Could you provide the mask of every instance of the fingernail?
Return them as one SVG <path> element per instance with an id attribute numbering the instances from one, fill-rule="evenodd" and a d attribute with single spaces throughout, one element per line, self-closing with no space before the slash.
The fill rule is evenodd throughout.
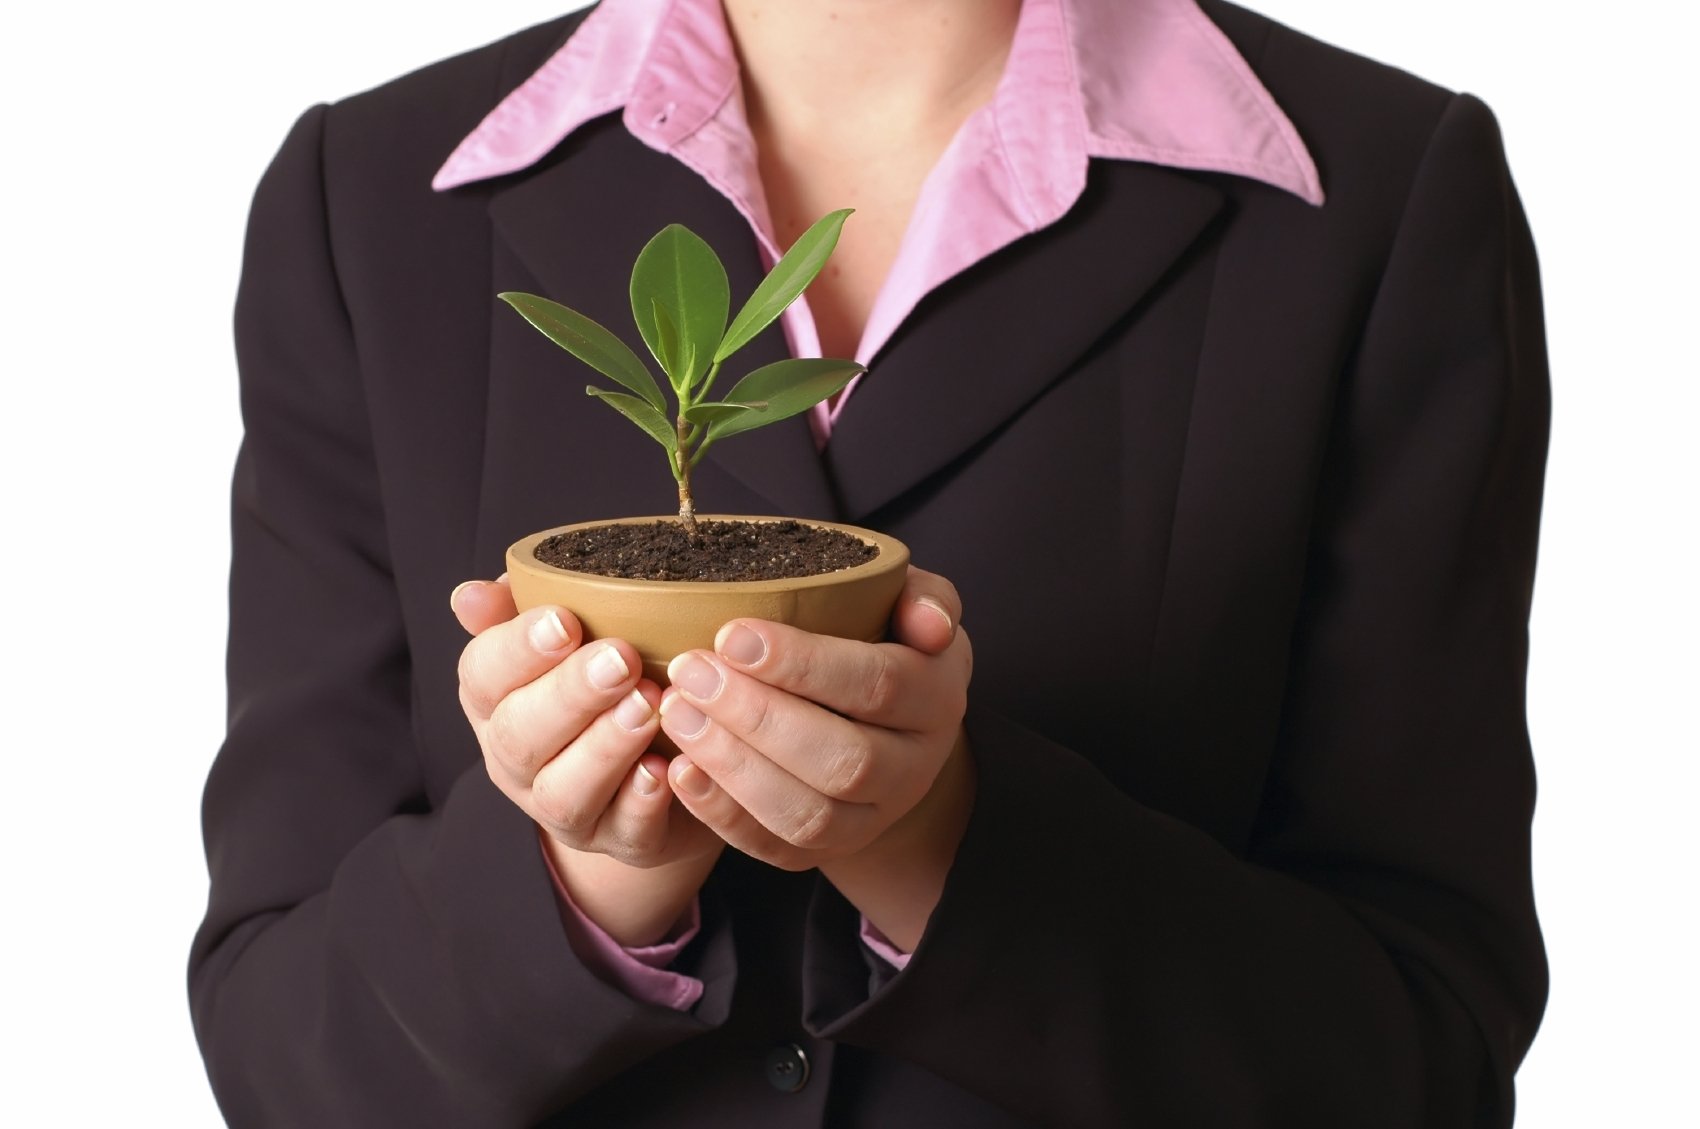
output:
<path id="1" fill-rule="evenodd" d="M 550 610 L 533 623 L 528 631 L 528 638 L 534 648 L 540 653 L 549 654 L 556 652 L 566 647 L 570 640 L 563 623 L 556 611 Z"/>
<path id="2" fill-rule="evenodd" d="M 722 677 L 718 668 L 696 654 L 688 653 L 677 656 L 670 664 L 667 672 L 671 684 L 698 700 L 712 700 L 722 689 Z"/>
<path id="3" fill-rule="evenodd" d="M 743 624 L 731 624 L 723 629 L 723 635 L 716 648 L 719 654 L 741 665 L 750 666 L 759 663 L 766 655 L 766 642 L 761 635 Z"/>
<path id="4" fill-rule="evenodd" d="M 671 695 L 663 699 L 660 711 L 669 734 L 679 739 L 692 739 L 700 735 L 708 725 L 708 718 L 677 695 Z"/>
<path id="5" fill-rule="evenodd" d="M 508 572 L 505 571 L 495 579 L 494 583 L 501 583 L 507 581 L 509 576 Z"/>
<path id="6" fill-rule="evenodd" d="M 706 797 L 712 789 L 713 783 L 706 773 L 689 761 L 682 758 L 682 766 L 673 773 L 673 782 L 675 789 L 692 798 L 701 799 Z"/>
<path id="7" fill-rule="evenodd" d="M 634 789 L 641 795 L 647 796 L 652 795 L 659 789 L 661 783 L 640 763 L 636 768 L 633 780 Z"/>
<path id="8" fill-rule="evenodd" d="M 927 596 L 921 596 L 916 599 L 917 605 L 927 608 L 936 614 L 944 623 L 947 630 L 954 631 L 954 626 L 950 614 L 940 602 L 934 598 Z"/>
<path id="9" fill-rule="evenodd" d="M 451 609 L 456 609 L 459 598 L 464 591 L 469 587 L 480 582 L 476 580 L 468 580 L 457 584 L 452 590 L 449 599 Z"/>
<path id="10" fill-rule="evenodd" d="M 629 668 L 618 650 L 612 644 L 604 644 L 592 657 L 587 665 L 586 674 L 588 681 L 596 688 L 605 690 L 614 688 L 621 684 L 629 675 Z"/>
<path id="11" fill-rule="evenodd" d="M 653 716 L 653 711 L 641 694 L 634 690 L 631 694 L 624 698 L 615 709 L 613 716 L 617 725 L 628 732 L 637 732 L 644 728 Z"/>

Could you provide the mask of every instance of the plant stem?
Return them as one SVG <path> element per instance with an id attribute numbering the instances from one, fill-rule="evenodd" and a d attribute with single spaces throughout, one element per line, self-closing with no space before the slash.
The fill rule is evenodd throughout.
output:
<path id="1" fill-rule="evenodd" d="M 682 408 L 676 422 L 678 443 L 675 461 L 679 495 L 679 518 L 694 541 L 697 530 L 695 518 L 694 503 L 690 489 L 690 480 L 691 461 L 689 447 L 689 427 Z"/>
<path id="2" fill-rule="evenodd" d="M 721 368 L 722 362 L 717 361 L 712 363 L 704 378 L 697 387 L 692 403 L 700 402 L 706 398 Z"/>

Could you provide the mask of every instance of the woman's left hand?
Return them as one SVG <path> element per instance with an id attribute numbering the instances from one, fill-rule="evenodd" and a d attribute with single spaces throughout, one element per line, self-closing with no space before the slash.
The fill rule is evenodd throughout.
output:
<path id="1" fill-rule="evenodd" d="M 871 644 L 818 635 L 767 621 L 735 620 L 721 628 L 714 652 L 690 651 L 674 659 L 661 709 L 663 728 L 681 750 L 668 769 L 674 793 L 701 822 L 742 852 L 787 870 L 819 868 L 893 940 L 904 946 L 904 934 L 917 935 L 936 897 L 971 806 L 972 774 L 961 726 L 972 667 L 971 646 L 958 625 L 962 608 L 954 587 L 942 577 L 912 568 L 892 619 L 896 642 Z M 869 869 L 935 875 L 922 886 L 931 892 L 899 899 L 920 914 L 914 930 L 907 923 L 916 913 L 883 904 L 893 891 L 873 873 L 869 899 L 858 900 Z"/>

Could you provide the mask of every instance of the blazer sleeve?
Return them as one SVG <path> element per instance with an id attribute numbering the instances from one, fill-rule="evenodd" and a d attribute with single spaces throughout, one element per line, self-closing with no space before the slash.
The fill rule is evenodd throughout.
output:
<path id="1" fill-rule="evenodd" d="M 1536 258 L 1491 112 L 1463 94 L 1448 103 L 1423 157 L 1338 404 L 1317 506 L 1278 739 L 1255 836 L 1241 853 L 1119 791 L 1085 759 L 971 701 L 967 729 L 980 773 L 976 807 L 941 900 L 907 969 L 874 987 L 845 941 L 854 912 L 828 890 L 815 898 L 805 1014 L 813 1032 L 907 1058 L 1042 1124 L 1366 1127 L 1508 1126 L 1512 1116 L 1512 1079 L 1545 1006 L 1546 966 L 1531 894 L 1529 839 L 1534 777 L 1524 709 L 1527 639 L 1549 421 L 1549 393 Z"/>
<path id="2" fill-rule="evenodd" d="M 353 327 L 343 305 L 327 232 L 320 150 L 326 107 L 319 105 L 299 119 L 257 188 L 248 229 L 235 323 L 245 433 L 234 475 L 228 731 L 204 792 L 203 820 L 212 891 L 188 970 L 194 1025 L 221 1108 L 233 1126 L 529 1126 L 618 1071 L 721 1022 L 729 1003 L 730 986 L 712 976 L 695 1015 L 636 1002 L 579 963 L 566 939 L 533 824 L 474 765 L 436 802 L 427 798 L 411 724 L 409 652 L 396 591 Z"/>

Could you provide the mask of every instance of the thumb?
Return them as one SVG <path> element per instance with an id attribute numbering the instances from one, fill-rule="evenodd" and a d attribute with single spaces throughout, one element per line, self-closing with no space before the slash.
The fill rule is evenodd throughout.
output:
<path id="1" fill-rule="evenodd" d="M 461 626 L 470 634 L 475 636 L 492 626 L 513 619 L 518 613 L 505 573 L 493 581 L 473 580 L 460 583 L 450 594 L 450 606 Z"/>
<path id="2" fill-rule="evenodd" d="M 961 600 L 953 584 L 942 576 L 910 566 L 905 586 L 892 613 L 892 636 L 898 642 L 929 655 L 937 655 L 947 649 L 955 638 L 961 614 Z"/>

